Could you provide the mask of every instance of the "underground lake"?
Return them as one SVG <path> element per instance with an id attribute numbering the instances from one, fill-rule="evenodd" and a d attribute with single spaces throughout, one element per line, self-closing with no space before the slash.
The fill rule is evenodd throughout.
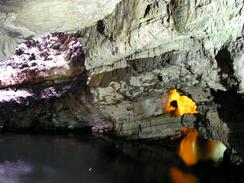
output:
<path id="1" fill-rule="evenodd" d="M 137 182 L 148 183 L 191 183 L 212 182 L 216 183 L 239 182 L 243 182 L 240 178 L 243 173 L 243 168 L 232 168 L 224 166 L 217 167 L 209 164 L 200 164 L 193 167 L 186 166 L 178 157 L 176 151 L 176 143 L 162 142 L 148 142 L 126 141 L 123 139 L 116 139 L 109 137 L 98 137 L 88 134 L 81 135 L 71 133 L 69 134 L 27 134 L 5 133 L 0 135 L 0 183 L 78 183 L 82 182 L 97 183 L 133 183 Z"/>

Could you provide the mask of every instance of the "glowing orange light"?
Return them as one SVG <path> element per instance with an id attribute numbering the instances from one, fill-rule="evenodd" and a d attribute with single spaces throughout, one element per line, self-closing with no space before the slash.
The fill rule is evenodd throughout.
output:
<path id="1" fill-rule="evenodd" d="M 193 100 L 186 96 L 182 96 L 178 93 L 176 89 L 170 89 L 168 92 L 168 99 L 165 106 L 165 112 L 170 113 L 172 113 L 176 115 L 192 114 L 196 114 L 198 113 L 196 104 Z"/>
<path id="2" fill-rule="evenodd" d="M 195 164 L 200 161 L 211 161 L 216 164 L 220 163 L 224 155 L 225 149 L 226 151 L 226 147 L 224 144 L 217 140 L 202 140 L 201 144 L 200 142 L 199 144 L 199 138 L 201 138 L 201 134 L 195 129 L 184 127 L 182 127 L 181 130 L 182 135 L 184 135 L 184 137 L 181 142 L 179 148 L 178 156 L 184 161 L 186 165 L 190 166 Z"/>
<path id="3" fill-rule="evenodd" d="M 198 147 L 197 140 L 199 136 L 199 133 L 195 129 L 183 127 L 181 130 L 182 134 L 186 136 L 182 139 L 182 140 L 180 144 L 179 151 L 179 155 L 183 161 L 184 161 L 186 165 L 193 165 L 197 163 L 199 159 L 199 151 Z"/>
<path id="4" fill-rule="evenodd" d="M 173 183 L 198 183 L 199 181 L 197 177 L 195 175 L 187 173 L 182 172 L 181 170 L 175 167 L 172 167 L 170 170 L 170 176 L 172 180 Z"/>

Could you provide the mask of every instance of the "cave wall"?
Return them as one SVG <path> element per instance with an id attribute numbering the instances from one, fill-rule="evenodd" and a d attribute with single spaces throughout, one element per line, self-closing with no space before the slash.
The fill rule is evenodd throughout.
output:
<path id="1" fill-rule="evenodd" d="M 180 126 L 180 119 L 170 117 L 164 114 L 161 95 L 165 93 L 171 87 L 177 88 L 189 95 L 197 102 L 199 110 L 205 119 L 199 124 L 206 129 L 205 123 L 209 123 L 209 129 L 217 129 L 211 132 L 213 138 L 220 138 L 223 142 L 227 142 L 228 128 L 219 117 L 217 106 L 210 90 L 216 90 L 224 91 L 235 88 L 239 93 L 243 92 L 242 86 L 243 66 L 242 51 L 243 45 L 242 36 L 243 2 L 239 1 L 160 1 L 129 1 L 125 1 L 119 3 L 114 12 L 98 24 L 84 30 L 86 48 L 86 67 L 89 71 L 91 80 L 89 84 L 94 97 L 95 104 L 105 115 L 107 120 L 112 121 L 119 135 L 131 136 L 135 138 L 143 138 L 160 137 L 170 135 Z M 189 125 L 195 125 L 195 119 L 187 120 Z M 230 71 L 221 70 L 221 65 L 226 65 Z"/>
<path id="2" fill-rule="evenodd" d="M 239 0 L 226 0 L 220 1 L 196 0 L 124 0 L 118 3 L 112 14 L 98 21 L 95 25 L 79 30 L 77 34 L 80 38 L 85 58 L 84 64 L 87 77 L 87 85 L 75 89 L 88 90 L 92 110 L 97 112 L 95 119 L 100 120 L 98 130 L 108 127 L 114 131 L 116 135 L 129 137 L 134 139 L 141 138 L 163 138 L 173 135 L 181 126 L 181 118 L 166 114 L 162 107 L 166 99 L 165 94 L 169 88 L 177 88 L 184 94 L 189 96 L 197 103 L 200 116 L 186 115 L 183 119 L 184 125 L 196 127 L 208 137 L 218 139 L 228 145 L 228 134 L 230 129 L 227 121 L 221 118 L 213 91 L 226 91 L 233 90 L 243 96 L 243 47 L 242 33 L 243 33 L 242 21 L 244 17 L 243 12 L 243 2 Z M 56 109 L 50 113 L 55 115 L 55 120 L 48 118 L 51 124 L 55 121 L 63 125 L 62 116 L 56 115 Z M 65 82 L 79 81 L 79 77 L 67 77 L 67 73 L 60 73 L 66 77 Z M 69 114 L 73 116 L 81 116 L 88 111 L 81 110 Z M 1 124 L 9 124 L 9 117 L 2 116 Z M 81 108 L 87 105 L 80 101 L 77 106 Z M 77 105 L 76 101 L 68 105 L 72 110 L 72 105 Z M 76 124 L 85 122 L 76 118 Z M 76 97 L 75 100 L 81 100 L 85 97 Z M 80 94 L 70 92 L 73 97 Z M 22 83 L 18 83 L 18 88 L 23 87 Z M 91 125 L 96 129 L 96 122 Z M 15 87 L 16 83 L 7 87 Z M 69 123 L 69 117 L 64 123 Z M 0 69 L 5 67 L 3 63 Z M 52 77 L 54 84 L 56 79 Z M 23 112 L 28 112 L 28 108 Z M 46 112 L 41 114 L 45 116 Z"/>

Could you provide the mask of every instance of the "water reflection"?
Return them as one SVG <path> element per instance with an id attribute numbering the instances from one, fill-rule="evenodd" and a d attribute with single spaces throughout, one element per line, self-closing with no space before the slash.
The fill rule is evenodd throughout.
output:
<path id="1" fill-rule="evenodd" d="M 0 183 L 94 183 L 165 183 L 183 183 L 182 180 L 186 180 L 191 183 L 200 182 L 205 182 L 226 183 L 231 181 L 237 182 L 236 177 L 241 174 L 240 171 L 232 171 L 210 166 L 189 167 L 182 163 L 177 155 L 176 151 L 177 145 L 165 143 L 158 144 L 147 144 L 140 142 L 131 142 L 120 140 L 114 140 L 110 138 L 99 138 L 88 135 L 27 135 L 5 134 L 0 134 Z"/>
<path id="2" fill-rule="evenodd" d="M 2 175 L 0 183 L 4 183 L 8 180 L 8 183 L 77 183 L 85 182 L 94 183 L 133 183 L 138 182 L 143 183 L 158 182 L 162 182 L 162 176 L 167 175 L 168 167 L 178 161 L 177 156 L 172 149 L 165 147 L 161 147 L 158 145 L 148 145 L 136 142 L 128 142 L 121 140 L 113 140 L 109 138 L 98 138 L 87 135 L 31 135 L 18 135 L 10 134 L 0 136 L 0 162 L 17 162 L 20 158 L 26 174 L 18 174 L 19 179 L 7 179 L 8 177 Z M 27 165 L 31 166 L 31 171 L 27 171 Z M 20 163 L 15 166 L 20 168 Z M 165 178 L 163 181 L 168 182 Z"/>
<path id="3" fill-rule="evenodd" d="M 1 163 L 0 164 L 0 182 L 3 183 L 24 183 L 25 181 L 25 176 L 29 174 L 31 174 L 32 170 L 31 166 L 23 161 L 19 160 L 15 162 L 5 161 Z"/>
<path id="4" fill-rule="evenodd" d="M 199 181 L 198 177 L 193 174 L 189 173 L 186 173 L 181 170 L 180 169 L 176 167 L 172 167 L 171 169 L 170 167 L 170 172 L 169 172 L 171 179 L 173 183 L 199 183 Z"/>
<path id="5" fill-rule="evenodd" d="M 199 162 L 200 161 L 211 161 L 212 163 L 219 164 L 223 160 L 225 149 L 226 151 L 226 146 L 222 143 L 220 141 L 214 140 L 204 139 L 200 133 L 195 129 L 186 127 L 181 127 L 180 131 L 184 137 L 183 138 L 180 143 L 179 150 L 178 155 L 179 153 L 180 158 L 184 161 L 186 165 L 190 166 L 195 164 Z"/>
<path id="6" fill-rule="evenodd" d="M 181 132 L 184 136 L 184 137 L 181 141 L 179 149 L 179 155 L 183 161 L 184 161 L 186 165 L 193 165 L 197 163 L 200 157 L 199 150 L 199 148 L 197 144 L 197 141 L 199 137 L 199 133 L 194 129 L 188 128 L 181 128 Z"/>

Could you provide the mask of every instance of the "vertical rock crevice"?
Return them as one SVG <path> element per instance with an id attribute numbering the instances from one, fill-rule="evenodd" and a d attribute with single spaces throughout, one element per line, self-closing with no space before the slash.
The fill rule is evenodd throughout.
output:
<path id="1" fill-rule="evenodd" d="M 224 87 L 228 89 L 235 90 L 238 88 L 238 82 L 234 74 L 234 69 L 233 60 L 231 57 L 231 55 L 227 48 L 222 48 L 224 49 L 219 50 L 215 58 L 217 62 L 217 67 L 218 65 L 219 70 L 218 74 L 220 75 L 221 85 L 222 83 Z"/>

